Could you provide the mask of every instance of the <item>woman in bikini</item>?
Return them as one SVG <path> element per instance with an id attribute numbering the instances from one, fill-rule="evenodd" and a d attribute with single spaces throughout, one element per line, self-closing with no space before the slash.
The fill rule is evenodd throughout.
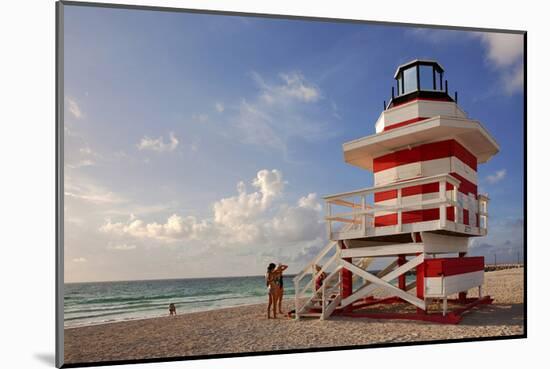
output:
<path id="1" fill-rule="evenodd" d="M 282 309 L 282 302 L 284 294 L 283 277 L 283 276 L 282 272 L 288 268 L 288 266 L 286 265 L 279 264 L 280 271 L 279 278 L 279 283 L 278 283 L 280 288 L 278 298 L 278 310 L 280 314 L 283 314 Z"/>
<path id="2" fill-rule="evenodd" d="M 267 269 L 266 278 L 266 285 L 268 289 L 268 300 L 267 315 L 268 319 L 271 319 L 270 310 L 273 309 L 273 318 L 276 318 L 277 308 L 279 306 L 279 302 L 282 297 L 282 289 L 281 282 L 282 272 L 288 268 L 288 266 L 280 264 L 276 267 L 275 263 L 270 263 Z"/>

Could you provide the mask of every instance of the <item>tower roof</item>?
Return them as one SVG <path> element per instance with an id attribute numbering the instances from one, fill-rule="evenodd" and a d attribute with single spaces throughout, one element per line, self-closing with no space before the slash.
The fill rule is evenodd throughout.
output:
<path id="1" fill-rule="evenodd" d="M 416 59 L 397 67 L 394 77 L 396 81 L 396 86 L 392 87 L 392 96 L 388 107 L 384 102 L 384 109 L 393 107 L 400 104 L 419 98 L 436 99 L 443 101 L 454 101 L 448 94 L 448 88 L 447 81 L 443 79 L 444 69 L 437 61 L 425 59 Z"/>
<path id="2" fill-rule="evenodd" d="M 420 65 L 432 66 L 440 73 L 444 72 L 443 68 L 438 62 L 434 60 L 424 59 L 415 59 L 399 66 L 398 66 L 394 75 L 394 79 L 397 79 L 399 74 L 405 69 L 407 69 L 413 66 Z"/>
<path id="3" fill-rule="evenodd" d="M 399 149 L 416 146 L 423 143 L 432 142 L 452 137 L 460 143 L 477 158 L 478 163 L 488 162 L 500 149 L 496 141 L 478 121 L 458 117 L 436 116 L 431 118 L 409 125 L 354 140 L 343 144 L 344 158 L 347 163 L 368 170 L 373 171 L 373 159 Z"/>

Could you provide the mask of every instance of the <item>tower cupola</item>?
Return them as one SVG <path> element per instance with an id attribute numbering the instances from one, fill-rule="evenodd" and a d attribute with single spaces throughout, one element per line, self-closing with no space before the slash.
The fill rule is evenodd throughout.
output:
<path id="1" fill-rule="evenodd" d="M 444 80 L 444 69 L 437 61 L 416 59 L 398 67 L 393 78 L 396 80 L 395 85 L 392 89 L 392 97 L 387 107 L 390 108 L 418 98 L 436 99 L 442 101 L 454 101 L 448 94 L 448 85 L 446 80 Z"/>

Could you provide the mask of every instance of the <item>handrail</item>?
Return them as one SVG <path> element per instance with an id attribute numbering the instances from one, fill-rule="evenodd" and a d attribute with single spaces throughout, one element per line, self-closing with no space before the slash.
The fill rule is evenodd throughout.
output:
<path id="1" fill-rule="evenodd" d="M 293 282 L 296 283 L 300 281 L 306 274 L 309 274 L 307 272 L 310 268 L 316 264 L 330 251 L 332 247 L 336 246 L 337 242 L 338 241 L 330 241 L 327 244 L 319 253 L 307 266 L 303 268 L 304 269 L 293 278 Z M 342 231 L 344 231 L 349 230 L 353 224 L 349 224 L 343 227 Z"/>
<path id="2" fill-rule="evenodd" d="M 293 282 L 296 283 L 300 281 L 307 273 L 308 275 L 308 270 L 316 264 L 336 245 L 337 241 L 330 241 L 319 253 L 306 267 L 293 278 Z"/>
<path id="3" fill-rule="evenodd" d="M 320 271 L 314 274 L 312 272 L 312 277 L 311 281 L 306 284 L 305 288 L 304 288 L 300 291 L 299 295 L 303 295 L 314 281 L 321 276 L 323 272 L 324 273 L 328 266 L 332 264 L 339 257 L 338 253 L 335 253 L 327 263 L 326 263 L 321 267 Z"/>
<path id="4" fill-rule="evenodd" d="M 375 192 L 386 191 L 399 188 L 406 187 L 410 185 L 417 185 L 431 183 L 440 180 L 444 179 L 451 184 L 456 186 L 460 186 L 460 181 L 456 178 L 448 174 L 441 174 L 428 177 L 421 177 L 413 179 L 395 183 L 379 186 L 370 187 L 352 191 L 344 192 L 341 193 L 323 196 L 323 199 L 328 202 L 334 199 L 345 197 L 364 195 Z"/>
<path id="5" fill-rule="evenodd" d="M 446 204 L 452 206 L 456 206 L 456 202 L 450 199 L 441 200 L 439 199 L 435 199 L 433 200 L 424 200 L 418 203 L 419 204 L 407 205 L 377 206 L 367 210 L 357 211 L 354 212 L 338 213 L 332 216 L 325 217 L 325 221 L 326 220 L 340 221 L 336 218 L 350 216 L 367 215 L 371 215 L 377 212 L 384 211 L 395 211 L 400 210 L 404 211 L 417 210 L 422 208 L 422 206 L 441 205 Z"/>
<path id="6" fill-rule="evenodd" d="M 340 276 L 340 272 L 343 268 L 342 265 L 338 265 L 338 267 L 328 276 L 324 280 L 321 288 L 322 294 L 321 317 L 322 319 L 326 319 L 334 310 L 339 303 L 341 299 L 341 295 L 337 294 L 335 299 L 326 305 L 327 298 L 328 298 L 327 294 L 332 294 L 335 288 L 334 286 L 328 287 L 328 282 L 336 276 Z M 341 282 L 341 279 L 337 284 L 338 286 Z"/>
<path id="7" fill-rule="evenodd" d="M 295 310 L 297 314 L 300 314 L 303 308 L 309 304 L 315 297 L 319 291 L 314 289 L 314 290 L 311 296 L 304 304 L 300 304 L 299 299 L 315 282 L 320 275 L 325 272 L 328 266 L 338 260 L 340 255 L 337 251 L 334 256 L 322 266 L 320 271 L 318 273 L 312 274 L 312 278 L 306 285 L 302 290 L 299 289 L 298 282 L 295 282 Z M 323 282 L 322 287 L 325 286 L 325 282 L 326 278 Z M 321 288 L 321 292 L 323 291 Z"/>

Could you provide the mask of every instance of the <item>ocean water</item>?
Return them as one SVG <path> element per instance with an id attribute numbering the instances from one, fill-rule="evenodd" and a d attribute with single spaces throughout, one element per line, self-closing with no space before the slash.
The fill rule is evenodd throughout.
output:
<path id="1" fill-rule="evenodd" d="M 267 290 L 265 286 L 265 280 L 263 276 L 244 277 L 204 278 L 138 281 L 75 283 L 65 284 L 64 309 L 64 326 L 69 327 L 127 320 L 163 316 L 168 314 L 168 307 L 170 303 L 175 303 L 178 314 L 267 302 Z M 284 276 L 285 298 L 294 298 L 294 292 L 292 280 L 293 275 Z"/>
<path id="2" fill-rule="evenodd" d="M 265 280 L 263 276 L 180 279 L 139 281 L 99 282 L 65 284 L 64 309 L 64 327 L 70 327 L 163 316 L 168 315 L 168 307 L 170 303 L 175 303 L 178 314 L 202 311 L 267 302 L 267 290 L 265 286 Z M 285 299 L 294 299 L 293 275 L 284 275 Z M 358 278 L 354 284 L 354 289 L 359 287 L 363 282 Z M 407 275 L 407 283 L 414 281 L 414 275 Z M 302 286 L 308 282 L 308 277 L 304 277 Z"/>

